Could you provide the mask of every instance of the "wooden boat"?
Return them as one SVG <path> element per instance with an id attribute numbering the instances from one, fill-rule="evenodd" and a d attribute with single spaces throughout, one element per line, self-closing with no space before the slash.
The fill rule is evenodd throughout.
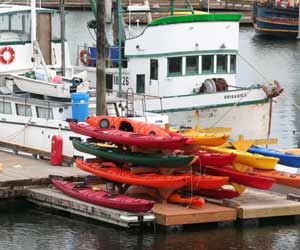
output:
<path id="1" fill-rule="evenodd" d="M 113 165 L 109 166 L 103 166 L 99 161 L 95 160 L 90 162 L 86 162 L 77 158 L 76 163 L 79 168 L 83 170 L 94 174 L 108 180 L 117 182 L 121 183 L 137 185 L 152 187 L 162 189 L 178 189 L 186 185 L 188 182 L 189 177 L 183 176 L 171 176 L 158 174 L 154 173 L 144 174 L 134 174 L 127 170 L 121 169 Z"/>
<path id="2" fill-rule="evenodd" d="M 75 149 L 79 151 L 99 157 L 104 159 L 109 160 L 120 162 L 124 162 L 133 164 L 137 165 L 159 167 L 168 167 L 173 168 L 185 166 L 191 164 L 196 160 L 196 156 L 182 155 L 170 155 L 152 154 L 148 154 L 137 152 L 131 152 L 123 150 L 116 148 L 100 147 L 94 144 L 86 143 L 75 139 L 72 141 Z"/>
<path id="3" fill-rule="evenodd" d="M 168 198 L 168 202 L 180 204 L 183 204 L 189 206 L 200 207 L 204 205 L 205 201 L 204 199 L 200 197 L 190 196 L 184 196 L 176 193 L 171 195 Z"/>
<path id="4" fill-rule="evenodd" d="M 225 176 L 221 176 L 205 175 L 186 173 L 181 173 L 183 174 L 178 174 L 175 176 L 185 176 L 189 177 L 187 185 L 187 188 L 198 189 L 215 189 L 219 188 L 224 185 L 228 183 L 229 179 L 229 177 Z"/>
<path id="5" fill-rule="evenodd" d="M 129 197 L 124 195 L 120 195 L 99 190 L 93 190 L 91 186 L 77 185 L 73 183 L 68 181 L 64 181 L 56 179 L 50 179 L 55 187 L 60 190 L 64 193 L 72 197 L 83 201 L 101 206 L 132 212 L 146 212 L 152 209 L 155 203 L 154 201 L 148 200 Z"/>
<path id="6" fill-rule="evenodd" d="M 236 155 L 234 162 L 238 162 L 256 168 L 269 170 L 274 169 L 279 160 L 278 158 L 263 156 L 258 154 L 254 154 L 247 152 L 239 150 L 217 147 L 207 147 L 206 150 L 210 152 L 225 153 L 232 153 Z"/>
<path id="7" fill-rule="evenodd" d="M 203 166 L 201 165 L 215 166 L 219 166 L 217 167 L 228 165 L 232 163 L 235 160 L 236 156 L 235 154 L 231 153 L 213 153 L 201 151 L 198 152 L 194 154 L 194 155 L 198 156 L 198 160 L 195 161 L 194 165 L 198 165 Z"/>
<path id="8" fill-rule="evenodd" d="M 280 164 L 292 167 L 299 168 L 300 166 L 300 155 L 296 155 L 288 152 L 282 152 L 278 150 L 273 149 L 269 149 L 256 146 L 253 146 L 248 149 L 248 152 L 253 153 L 279 158 L 279 164 Z"/>
<path id="9" fill-rule="evenodd" d="M 266 190 L 271 188 L 274 182 L 274 179 L 263 177 L 253 174 L 244 172 L 240 172 L 233 169 L 229 167 L 225 167 L 225 166 L 221 167 L 205 166 L 205 170 L 207 174 L 226 176 L 230 177 L 230 181 L 250 187 Z"/>
<path id="10" fill-rule="evenodd" d="M 193 140 L 188 143 L 194 145 L 211 146 L 219 146 L 223 144 L 229 139 L 229 135 L 228 134 L 214 133 L 202 133 L 198 131 L 195 129 L 188 129 L 190 130 L 186 130 L 180 131 L 180 134 L 187 137 L 192 139 Z"/>
<path id="11" fill-rule="evenodd" d="M 102 116 L 95 116 L 91 117 L 88 117 L 86 120 L 87 123 L 95 127 L 105 129 L 115 129 L 124 131 L 133 132 L 142 135 L 151 135 L 170 136 L 168 132 L 163 128 L 156 125 L 138 121 L 124 117 Z"/>
<path id="12" fill-rule="evenodd" d="M 294 187 L 300 188 L 300 175 L 298 174 L 294 174 L 286 172 L 274 170 L 254 170 L 254 173 L 259 176 L 271 178 L 275 180 L 275 182 L 281 184 L 289 186 Z"/>
<path id="13" fill-rule="evenodd" d="M 193 194 L 206 196 L 209 197 L 217 199 L 232 199 L 239 196 L 240 194 L 240 193 L 234 190 L 227 189 L 221 188 L 217 189 L 215 189 L 211 190 L 207 189 L 196 189 L 192 190 Z"/>
<path id="14" fill-rule="evenodd" d="M 70 122 L 69 124 L 72 131 L 86 136 L 92 137 L 100 141 L 109 142 L 116 143 L 114 144 L 131 145 L 145 147 L 157 148 L 170 149 L 180 149 L 186 142 L 187 138 L 178 136 L 174 137 L 168 136 L 141 135 L 133 132 L 129 132 L 113 129 L 106 129 L 96 128 L 95 126 Z"/>

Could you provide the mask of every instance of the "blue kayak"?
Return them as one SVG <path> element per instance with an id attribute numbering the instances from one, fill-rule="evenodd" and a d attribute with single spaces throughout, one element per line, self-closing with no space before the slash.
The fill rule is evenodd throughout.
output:
<path id="1" fill-rule="evenodd" d="M 253 146 L 248 149 L 248 152 L 252 153 L 261 154 L 261 155 L 275 157 L 280 159 L 278 163 L 284 165 L 297 168 L 300 168 L 300 155 L 297 155 L 290 153 L 281 152 L 277 150 L 273 149 L 269 149 L 256 146 Z"/>

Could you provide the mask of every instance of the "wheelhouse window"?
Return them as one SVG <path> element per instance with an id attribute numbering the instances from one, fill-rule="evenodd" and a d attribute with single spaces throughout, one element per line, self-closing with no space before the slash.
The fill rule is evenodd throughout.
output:
<path id="1" fill-rule="evenodd" d="M 186 59 L 186 73 L 187 75 L 192 74 L 198 74 L 199 57 L 197 56 L 187 56 Z"/>
<path id="2" fill-rule="evenodd" d="M 202 58 L 202 73 L 212 73 L 214 72 L 213 68 L 214 70 L 214 56 L 212 55 L 203 55 Z"/>
<path id="3" fill-rule="evenodd" d="M 227 55 L 217 55 L 217 67 L 216 72 L 219 73 L 227 73 Z"/>
<path id="4" fill-rule="evenodd" d="M 4 101 L 0 102 L 0 113 L 5 114 L 12 114 L 12 110 L 11 105 L 9 102 L 2 102 Z"/>
<path id="5" fill-rule="evenodd" d="M 32 116 L 31 106 L 29 105 L 20 104 L 16 104 L 16 109 L 17 115 L 22 116 Z"/>
<path id="6" fill-rule="evenodd" d="M 230 55 L 230 73 L 235 73 L 236 71 L 236 56 L 234 55 Z"/>
<path id="7" fill-rule="evenodd" d="M 53 119 L 53 113 L 51 108 L 40 107 L 36 107 L 36 111 L 37 115 L 38 118 L 51 119 Z"/>
<path id="8" fill-rule="evenodd" d="M 150 79 L 153 80 L 158 80 L 158 60 L 156 59 L 151 59 L 150 62 Z"/>
<path id="9" fill-rule="evenodd" d="M 182 57 L 171 57 L 173 58 L 168 58 L 168 75 L 172 76 L 173 75 L 182 75 Z"/>

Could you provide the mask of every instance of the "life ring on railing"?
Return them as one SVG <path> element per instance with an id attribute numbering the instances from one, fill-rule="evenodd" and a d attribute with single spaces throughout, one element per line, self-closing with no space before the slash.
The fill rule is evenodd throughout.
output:
<path id="1" fill-rule="evenodd" d="M 82 51 L 81 49 L 80 56 L 80 60 L 82 63 L 83 64 L 88 66 L 91 65 L 91 56 L 88 50 L 87 49 L 83 49 Z"/>
<path id="2" fill-rule="evenodd" d="M 13 48 L 9 47 L 3 47 L 0 51 L 0 62 L 3 64 L 9 64 L 13 62 L 15 58 L 15 50 L 14 52 Z"/>

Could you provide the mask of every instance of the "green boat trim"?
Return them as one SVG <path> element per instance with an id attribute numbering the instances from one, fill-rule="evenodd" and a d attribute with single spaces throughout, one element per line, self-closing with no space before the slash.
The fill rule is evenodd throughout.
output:
<path id="1" fill-rule="evenodd" d="M 147 25 L 148 27 L 161 25 L 176 24 L 180 23 L 199 22 L 211 22 L 215 21 L 220 22 L 229 21 L 236 22 L 240 21 L 241 17 L 241 14 L 202 14 L 200 15 L 192 15 L 172 16 L 164 17 L 153 21 Z"/>
<path id="2" fill-rule="evenodd" d="M 182 167 L 188 165 L 194 160 L 194 156 L 178 155 L 170 155 L 152 154 L 148 154 L 137 152 L 132 152 L 121 150 L 122 149 L 112 148 L 100 147 L 94 144 L 87 143 L 77 140 L 73 140 L 72 142 L 75 149 L 79 151 L 109 160 L 112 160 L 121 162 L 125 162 L 137 165 L 157 167 L 169 167 L 167 168 Z"/>

